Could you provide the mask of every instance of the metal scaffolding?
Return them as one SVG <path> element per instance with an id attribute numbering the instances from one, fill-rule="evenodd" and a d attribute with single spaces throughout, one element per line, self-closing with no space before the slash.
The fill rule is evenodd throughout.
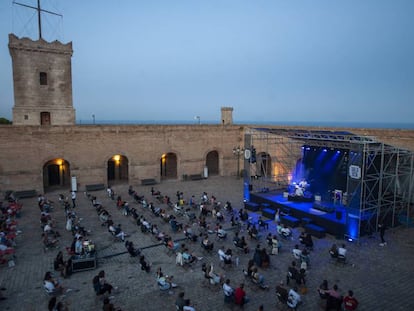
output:
<path id="1" fill-rule="evenodd" d="M 291 172 L 295 169 L 296 161 L 301 157 L 302 145 L 344 149 L 349 151 L 348 155 L 346 188 L 344 204 L 347 211 L 347 226 L 351 227 L 345 235 L 350 238 L 358 240 L 361 235 L 370 234 L 376 231 L 380 223 L 385 223 L 389 228 L 402 224 L 407 226 L 412 225 L 414 194 L 414 156 L 413 152 L 384 144 L 373 137 L 356 135 L 349 132 L 316 131 L 291 129 L 251 128 L 246 131 L 245 138 L 245 149 L 255 148 L 258 156 L 255 163 L 245 159 L 245 182 L 249 183 L 251 192 L 262 192 L 286 189 L 291 181 Z"/>

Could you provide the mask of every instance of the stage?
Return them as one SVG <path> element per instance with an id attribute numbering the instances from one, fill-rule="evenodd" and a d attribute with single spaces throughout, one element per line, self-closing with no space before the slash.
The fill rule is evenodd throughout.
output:
<path id="1" fill-rule="evenodd" d="M 287 214 L 300 220 L 302 224 L 306 223 L 310 223 L 320 227 L 324 228 L 327 233 L 343 238 L 346 231 L 346 207 L 339 203 L 318 201 L 310 202 L 304 202 L 288 200 L 288 197 L 282 192 L 276 192 L 256 193 L 250 192 L 250 201 L 259 205 L 262 212 L 268 208 L 276 211 L 279 209 L 281 216 Z"/>

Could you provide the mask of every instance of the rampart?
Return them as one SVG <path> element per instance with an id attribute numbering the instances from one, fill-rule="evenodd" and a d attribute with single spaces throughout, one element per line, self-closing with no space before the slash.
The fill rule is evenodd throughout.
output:
<path id="1" fill-rule="evenodd" d="M 87 125 L 65 126 L 19 126 L 1 125 L 0 130 L 0 191 L 34 189 L 40 192 L 44 192 L 43 169 L 46 162 L 56 158 L 65 159 L 70 165 L 70 176 L 77 176 L 78 182 L 81 188 L 87 184 L 100 183 L 107 184 L 107 161 L 115 154 L 124 155 L 128 160 L 128 184 L 138 184 L 143 178 L 154 178 L 159 180 L 161 155 L 171 152 L 177 155 L 177 179 L 184 175 L 201 174 L 206 163 L 206 155 L 213 150 L 217 151 L 219 163 L 219 175 L 224 176 L 235 175 L 237 170 L 237 161 L 232 151 L 235 146 L 243 146 L 244 133 L 248 126 L 244 125 Z M 360 135 L 372 136 L 385 143 L 404 149 L 414 151 L 414 130 L 362 129 L 341 129 L 341 131 L 347 131 Z M 332 128 L 318 128 L 288 127 L 292 129 L 325 130 L 339 130 Z"/>

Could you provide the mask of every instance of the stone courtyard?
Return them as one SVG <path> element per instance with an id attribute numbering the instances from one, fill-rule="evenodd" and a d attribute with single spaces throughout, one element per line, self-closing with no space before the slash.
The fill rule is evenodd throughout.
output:
<path id="1" fill-rule="evenodd" d="M 297 241 L 302 228 L 294 228 L 294 240 L 284 240 L 280 254 L 271 256 L 270 266 L 262 272 L 270 289 L 262 290 L 244 278 L 242 270 L 253 255 L 252 251 L 248 254 L 239 254 L 234 250 L 235 257 L 239 257 L 239 266 L 220 268 L 217 252 L 218 248 L 233 248 L 232 240 L 234 233 L 227 219 L 223 226 L 229 233 L 226 241 L 216 241 L 214 235 L 209 236 L 214 240 L 214 251 L 210 254 L 203 252 L 199 242 L 184 241 L 190 250 L 203 258 L 190 267 L 184 268 L 175 264 L 175 256 L 168 255 L 166 248 L 158 243 L 150 234 L 141 232 L 131 216 L 124 216 L 116 207 L 115 202 L 108 197 L 105 190 L 91 192 L 111 214 L 115 224 L 120 223 L 129 237 L 151 263 L 153 272 L 148 274 L 140 270 L 138 258 L 132 258 L 126 253 L 124 244 L 115 240 L 101 223 L 91 202 L 83 192 L 78 192 L 76 212 L 82 219 L 81 224 L 91 232 L 89 237 L 96 245 L 98 256 L 98 269 L 75 273 L 66 279 L 59 278 L 64 287 L 73 290 L 58 298 L 67 303 L 69 310 L 102 310 L 102 301 L 96 298 L 92 285 L 92 280 L 99 270 L 105 270 L 107 280 L 119 288 L 114 295 L 112 302 L 123 310 L 175 310 L 174 302 L 179 292 L 184 291 L 186 298 L 190 298 L 197 311 L 220 310 L 227 308 L 223 301 L 222 289 L 207 286 L 201 270 L 202 263 L 213 263 L 216 272 L 220 272 L 230 279 L 233 288 L 243 281 L 250 300 L 244 310 L 256 310 L 262 303 L 265 310 L 285 310 L 276 300 L 275 287 L 281 280 L 285 280 L 288 266 L 293 259 L 291 251 Z M 329 285 L 338 284 L 340 292 L 344 295 L 351 288 L 360 303 L 358 310 L 414 310 L 414 268 L 414 228 L 399 227 L 385 231 L 388 244 L 380 248 L 378 235 L 363 237 L 358 241 L 348 242 L 329 235 L 322 239 L 313 238 L 315 244 L 307 277 L 308 292 L 302 296 L 303 303 L 298 310 L 322 310 L 317 289 L 323 279 L 328 279 Z M 8 289 L 2 293 L 8 298 L 0 303 L 0 310 L 46 310 L 49 298 L 43 288 L 42 280 L 46 271 L 52 271 L 58 278 L 58 273 L 53 271 L 53 261 L 59 249 L 44 250 L 41 242 L 40 214 L 36 198 L 21 199 L 23 210 L 18 222 L 18 229 L 23 232 L 16 237 L 16 258 L 14 267 L 0 266 L 0 286 Z M 198 201 L 204 191 L 214 196 L 221 202 L 230 201 L 236 210 L 243 206 L 242 180 L 231 177 L 211 177 L 205 180 L 193 181 L 165 181 L 155 186 L 163 195 L 167 195 L 175 202 L 175 192 L 182 191 L 187 201 L 193 194 Z M 70 232 L 66 231 L 64 209 L 58 204 L 58 196 L 61 190 L 45 194 L 49 199 L 54 201 L 54 210 L 51 214 L 61 235 L 59 244 L 65 258 L 69 258 L 64 247 L 69 247 L 73 238 Z M 184 237 L 183 233 L 172 233 L 170 226 L 136 203 L 128 193 L 128 185 L 113 186 L 114 191 L 151 222 L 178 240 Z M 155 280 L 155 271 L 159 266 L 166 274 L 173 275 L 178 287 L 166 293 L 160 292 Z M 333 243 L 345 243 L 348 250 L 348 262 L 344 265 L 333 263 L 327 251 Z M 151 195 L 151 186 L 132 185 L 135 191 L 160 206 Z M 240 235 L 245 235 L 250 248 L 254 249 L 258 242 L 249 239 L 243 230 Z M 262 230 L 261 246 L 266 246 L 265 236 L 268 232 Z M 275 233 L 274 221 L 269 221 L 269 231 Z M 187 217 L 178 217 L 179 222 L 187 223 Z M 214 227 L 215 221 L 209 216 L 208 221 Z M 249 213 L 254 221 L 259 215 Z M 190 222 L 196 232 L 199 226 Z M 65 195 L 70 195 L 67 189 Z"/>

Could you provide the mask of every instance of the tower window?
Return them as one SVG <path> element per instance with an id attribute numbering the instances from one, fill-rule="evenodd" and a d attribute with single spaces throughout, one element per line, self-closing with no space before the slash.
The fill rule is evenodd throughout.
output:
<path id="1" fill-rule="evenodd" d="M 40 72 L 39 78 L 40 80 L 40 85 L 46 85 L 48 84 L 47 77 L 47 73 L 45 72 Z"/>

